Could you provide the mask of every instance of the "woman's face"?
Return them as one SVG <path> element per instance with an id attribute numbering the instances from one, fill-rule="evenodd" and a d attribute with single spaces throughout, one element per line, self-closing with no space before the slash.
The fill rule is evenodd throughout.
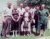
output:
<path id="1" fill-rule="evenodd" d="M 28 12 L 30 9 L 31 8 L 27 7 L 24 9 Z"/>
<path id="2" fill-rule="evenodd" d="M 11 5 L 13 4 L 9 3 L 7 4 L 8 8 L 11 8 Z"/>
<path id="3" fill-rule="evenodd" d="M 36 9 L 39 10 L 39 6 L 37 6 Z"/>
<path id="4" fill-rule="evenodd" d="M 18 15 L 16 14 L 13 15 L 14 19 L 18 20 L 16 19 L 18 19 Z"/>
<path id="5" fill-rule="evenodd" d="M 45 7 L 45 5 L 43 5 L 42 4 L 41 9 L 44 9 Z"/>
<path id="6" fill-rule="evenodd" d="M 12 14 L 13 12 L 12 16 L 13 14 L 14 19 L 18 19 L 18 17 L 19 15 L 17 10 L 13 10 Z"/>

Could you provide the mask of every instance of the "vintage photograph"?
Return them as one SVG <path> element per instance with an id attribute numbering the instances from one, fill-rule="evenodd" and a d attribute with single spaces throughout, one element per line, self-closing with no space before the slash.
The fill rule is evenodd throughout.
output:
<path id="1" fill-rule="evenodd" d="M 0 39 L 50 39 L 50 0 L 0 0 Z"/>

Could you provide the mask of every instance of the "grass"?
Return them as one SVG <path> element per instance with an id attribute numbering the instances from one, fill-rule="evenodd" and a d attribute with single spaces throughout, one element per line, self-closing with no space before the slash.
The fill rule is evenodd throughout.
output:
<path id="1" fill-rule="evenodd" d="M 48 29 L 47 29 L 44 34 L 46 36 L 41 37 L 33 35 L 34 34 L 27 36 L 19 36 L 19 34 L 16 38 L 15 36 L 13 37 L 11 36 L 8 38 L 3 37 L 3 38 L 0 37 L 0 39 L 48 39 L 50 38 L 50 30 Z"/>

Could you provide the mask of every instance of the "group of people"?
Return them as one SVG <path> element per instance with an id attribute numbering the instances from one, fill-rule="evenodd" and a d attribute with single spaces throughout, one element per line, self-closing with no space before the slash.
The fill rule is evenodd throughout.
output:
<path id="1" fill-rule="evenodd" d="M 3 15 L 4 17 L 2 29 L 2 33 L 1 31 L 2 36 L 3 36 L 7 37 L 5 36 L 10 34 L 10 32 L 13 32 L 13 35 L 16 35 L 21 33 L 25 35 L 27 35 L 32 34 L 34 27 L 36 31 L 35 32 L 36 35 L 40 35 L 43 36 L 44 32 L 47 27 L 48 18 L 49 14 L 49 12 L 45 5 L 45 4 L 38 5 L 32 6 L 27 6 L 25 7 L 23 3 L 19 4 L 21 5 L 17 7 L 14 5 L 13 6 L 11 9 L 12 4 L 10 3 L 8 3 L 6 9 L 4 11 Z"/>

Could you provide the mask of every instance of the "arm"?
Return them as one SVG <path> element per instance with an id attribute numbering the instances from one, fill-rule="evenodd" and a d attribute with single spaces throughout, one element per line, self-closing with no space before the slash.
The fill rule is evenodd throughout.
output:
<path id="1" fill-rule="evenodd" d="M 47 18 L 49 15 L 49 10 L 47 10 L 46 15 L 47 13 Z"/>

